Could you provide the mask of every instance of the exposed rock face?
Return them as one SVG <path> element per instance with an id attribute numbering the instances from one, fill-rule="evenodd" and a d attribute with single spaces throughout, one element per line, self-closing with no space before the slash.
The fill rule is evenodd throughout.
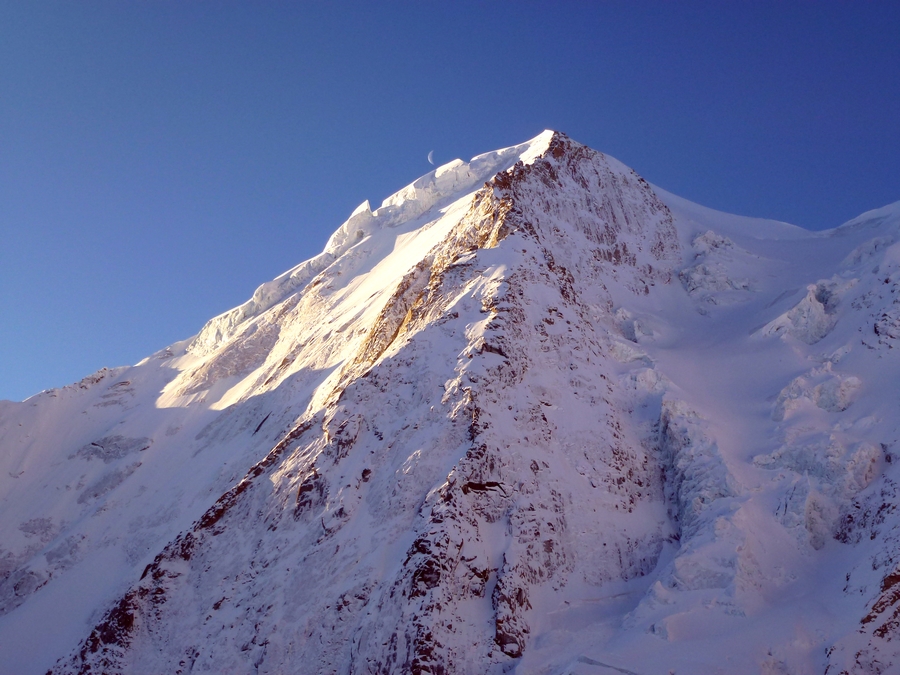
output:
<path id="1" fill-rule="evenodd" d="M 900 494 L 896 481 L 888 479 L 882 482 L 877 491 L 871 491 L 844 508 L 836 534 L 838 540 L 855 547 L 868 549 L 870 559 L 848 571 L 844 591 L 850 597 L 864 599 L 866 612 L 859 620 L 856 629 L 843 636 L 827 650 L 828 666 L 825 672 L 831 675 L 861 675 L 871 673 L 890 673 L 900 661 L 900 590 L 896 552 L 900 543 L 900 534 L 896 514 Z"/>
<path id="2" fill-rule="evenodd" d="M 603 667 L 630 673 L 891 672 L 900 662 L 893 646 L 898 617 L 895 445 L 900 437 L 892 346 L 898 211 L 816 236 L 784 224 L 719 215 L 655 189 L 621 163 L 553 131 L 529 143 L 443 166 L 372 208 L 364 202 L 332 237 L 323 253 L 259 288 L 250 301 L 210 321 L 196 338 L 167 348 L 133 368 L 101 371 L 77 384 L 19 404 L 0 403 L 1 496 L 9 521 L 0 553 L 0 656 L 18 672 L 151 674 L 203 672 L 475 675 L 592 673 Z M 2 646 L 30 639 L 50 652 L 42 660 Z M 64 603 L 70 616 L 47 611 Z"/>

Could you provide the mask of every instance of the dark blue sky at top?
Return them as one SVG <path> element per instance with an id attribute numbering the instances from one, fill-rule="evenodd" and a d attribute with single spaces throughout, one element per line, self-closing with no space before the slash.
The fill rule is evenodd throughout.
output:
<path id="1" fill-rule="evenodd" d="M 895 2 L 636 2 L 379 2 L 353 3 L 21 2 L 0 2 L 0 398 L 18 399 L 77 380 L 102 366 L 129 364 L 199 330 L 207 319 L 247 299 L 256 286 L 320 251 L 330 234 L 364 198 L 374 205 L 430 169 L 425 156 L 433 149 L 437 164 L 518 143 L 552 127 L 620 159 L 652 182 L 683 197 L 724 211 L 784 220 L 812 229 L 832 227 L 863 212 L 900 199 L 900 4 Z"/>

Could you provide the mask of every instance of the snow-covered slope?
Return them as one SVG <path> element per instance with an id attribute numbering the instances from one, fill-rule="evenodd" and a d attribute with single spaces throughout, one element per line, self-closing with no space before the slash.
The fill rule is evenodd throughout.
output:
<path id="1" fill-rule="evenodd" d="M 868 673 L 900 670 L 897 483 L 900 310 L 900 203 L 867 213 L 835 230 L 813 234 L 787 224 L 720 214 L 656 189 L 618 161 L 547 131 L 528 143 L 440 167 L 372 209 L 364 202 L 335 233 L 323 253 L 259 288 L 250 301 L 210 321 L 196 338 L 171 346 L 131 368 L 110 369 L 20 403 L 0 402 L 0 671 L 11 673 L 459 673 Z"/>

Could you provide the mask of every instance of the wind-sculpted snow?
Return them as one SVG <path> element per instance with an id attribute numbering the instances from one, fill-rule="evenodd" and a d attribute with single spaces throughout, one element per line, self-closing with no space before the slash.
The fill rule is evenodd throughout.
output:
<path id="1" fill-rule="evenodd" d="M 200 355 L 205 355 L 235 335 L 240 325 L 267 310 L 293 293 L 302 290 L 312 279 L 364 238 L 384 228 L 396 227 L 413 220 L 432 209 L 459 198 L 517 161 L 529 161 L 542 152 L 552 136 L 552 132 L 545 132 L 528 143 L 477 156 L 468 163 L 456 160 L 440 167 L 384 200 L 382 206 L 373 212 L 367 200 L 361 204 L 330 238 L 322 254 L 301 264 L 272 281 L 260 286 L 249 301 L 211 320 L 192 343 L 190 349 Z"/>
<path id="2" fill-rule="evenodd" d="M 318 256 L 301 264 L 272 281 L 261 285 L 254 293 L 253 297 L 243 304 L 209 321 L 189 346 L 191 352 L 201 356 L 211 353 L 219 346 L 237 334 L 239 327 L 247 321 L 256 317 L 296 291 L 304 288 L 313 278 L 324 270 L 335 260 L 335 256 L 326 250 Z"/>
<path id="3" fill-rule="evenodd" d="M 888 206 L 826 233 L 710 211 L 652 187 L 626 166 L 553 131 L 527 143 L 440 167 L 385 200 L 375 211 L 365 201 L 333 235 L 322 254 L 261 286 L 247 303 L 210 321 L 196 338 L 164 349 L 134 367 L 100 371 L 80 383 L 18 403 L 0 402 L 0 671 L 20 673 L 338 673 L 342 675 L 581 675 L 605 671 L 643 675 L 675 673 L 888 673 L 900 666 L 895 644 L 900 615 L 898 483 L 899 436 L 896 345 L 900 322 L 900 209 Z"/>

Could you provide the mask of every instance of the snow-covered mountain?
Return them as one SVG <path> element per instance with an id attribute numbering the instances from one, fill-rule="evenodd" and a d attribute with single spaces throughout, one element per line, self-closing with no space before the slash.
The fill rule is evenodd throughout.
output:
<path id="1" fill-rule="evenodd" d="M 0 407 L 0 673 L 275 673 L 517 675 L 900 672 L 900 355 L 900 201 L 825 232 L 711 211 L 658 189 L 612 158 L 549 131 L 521 145 L 442 166 L 372 209 L 364 202 L 332 236 L 324 252 L 260 287 L 248 302 L 210 321 L 196 337 L 160 351 L 133 367 L 104 369 L 71 386 Z"/>

